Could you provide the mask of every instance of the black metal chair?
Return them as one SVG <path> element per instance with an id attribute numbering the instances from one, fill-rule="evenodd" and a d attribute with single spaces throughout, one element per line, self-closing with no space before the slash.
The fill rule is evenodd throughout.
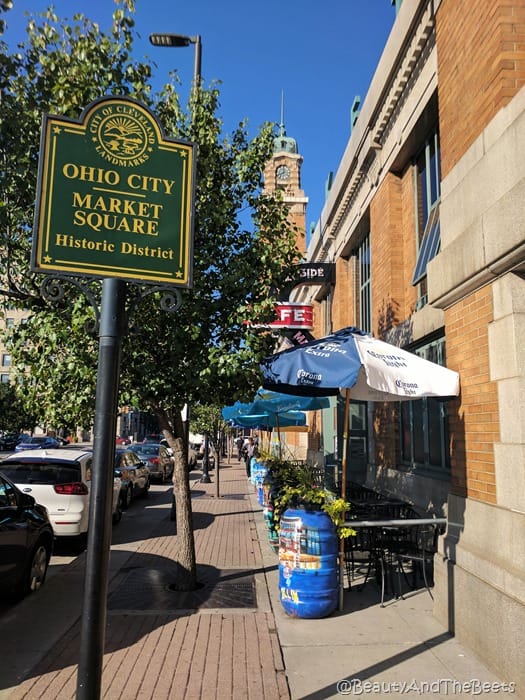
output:
<path id="1" fill-rule="evenodd" d="M 364 580 L 357 590 L 362 590 L 366 584 L 371 573 L 374 569 L 377 579 L 383 568 L 380 560 L 381 554 L 377 544 L 377 535 L 376 528 L 370 527 L 360 527 L 355 529 L 356 534 L 345 539 L 345 548 L 344 552 L 346 573 L 350 590 L 352 586 L 352 582 L 356 577 L 356 573 L 364 573 Z M 383 579 L 382 572 L 380 577 Z"/>
<path id="2" fill-rule="evenodd" d="M 410 585 L 404 565 L 410 562 L 413 579 L 411 589 L 417 588 L 417 572 L 421 571 L 425 587 L 432 599 L 433 599 L 427 568 L 432 578 L 434 556 L 437 551 L 438 538 L 442 527 L 431 524 L 423 524 L 406 528 L 406 538 L 397 551 L 392 551 L 392 558 L 397 566 L 397 578 L 399 589 L 399 597 L 403 598 L 401 591 L 401 575 L 405 579 L 406 583 Z"/>

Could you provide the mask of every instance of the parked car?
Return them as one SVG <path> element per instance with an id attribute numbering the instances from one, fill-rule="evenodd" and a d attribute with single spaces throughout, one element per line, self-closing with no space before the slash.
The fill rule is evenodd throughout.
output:
<path id="1" fill-rule="evenodd" d="M 172 477 L 174 464 L 171 452 L 166 446 L 154 443 L 140 443 L 130 446 L 129 449 L 137 455 L 139 459 L 145 462 L 150 472 L 150 477 L 155 479 L 163 483 Z"/>
<path id="2" fill-rule="evenodd" d="M 116 444 L 126 446 L 131 444 L 131 439 L 128 437 L 121 436 L 117 435 L 116 438 Z"/>
<path id="3" fill-rule="evenodd" d="M 150 486 L 150 470 L 144 461 L 140 459 L 138 455 L 130 449 L 117 449 L 115 456 L 115 476 L 121 479 L 120 502 L 121 509 L 128 509 L 133 499 L 138 496 L 147 496 Z"/>
<path id="4" fill-rule="evenodd" d="M 204 436 L 200 434 L 195 434 L 191 432 L 189 434 L 189 448 L 194 452 L 196 456 L 196 460 L 202 459 L 201 447 L 204 443 Z"/>
<path id="5" fill-rule="evenodd" d="M 59 440 L 50 436 L 34 436 L 22 440 L 15 445 L 15 452 L 19 452 L 28 450 L 47 449 L 54 449 L 62 446 Z"/>
<path id="6" fill-rule="evenodd" d="M 20 433 L 4 433 L 0 435 L 0 451 L 13 451 L 21 437 Z"/>
<path id="7" fill-rule="evenodd" d="M 23 493 L 28 494 L 47 509 L 55 537 L 62 539 L 74 538 L 83 544 L 88 530 L 89 505 L 92 465 L 92 450 L 68 448 L 56 448 L 51 452 L 41 449 L 18 452 L 0 462 L 0 471 L 18 487 Z M 120 518 L 120 497 L 121 483 L 114 480 L 112 497 L 113 507 L 113 518 L 116 523 Z"/>
<path id="8" fill-rule="evenodd" d="M 192 445 L 190 444 L 188 447 L 188 468 L 191 470 L 197 468 L 198 453 Z"/>
<path id="9" fill-rule="evenodd" d="M 204 440 L 199 444 L 195 443 L 195 448 L 199 447 L 196 452 L 196 460 L 202 463 L 203 461 L 205 449 L 205 444 Z M 211 447 L 211 443 L 208 443 L 208 468 L 213 469 L 215 465 L 215 459 L 212 453 Z"/>
<path id="10" fill-rule="evenodd" d="M 20 598 L 39 589 L 45 580 L 53 545 L 53 529 L 45 507 L 37 504 L 32 496 L 22 493 L 10 479 L 0 472 L 0 590 L 9 597 Z"/>

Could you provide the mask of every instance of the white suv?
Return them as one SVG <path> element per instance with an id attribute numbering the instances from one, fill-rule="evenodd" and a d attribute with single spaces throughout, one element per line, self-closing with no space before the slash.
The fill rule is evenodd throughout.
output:
<path id="1" fill-rule="evenodd" d="M 93 451 L 73 448 L 55 449 L 49 450 L 30 450 L 17 453 L 0 462 L 0 469 L 22 492 L 33 496 L 36 502 L 46 507 L 56 538 L 81 538 L 86 535 L 88 528 L 89 504 Z M 120 515 L 119 497 L 121 484 L 120 479 L 115 479 L 113 490 L 113 521 L 118 522 Z"/>

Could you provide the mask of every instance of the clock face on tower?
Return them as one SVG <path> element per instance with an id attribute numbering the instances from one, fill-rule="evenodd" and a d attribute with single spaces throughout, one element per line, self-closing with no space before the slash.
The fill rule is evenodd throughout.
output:
<path id="1" fill-rule="evenodd" d="M 281 165 L 277 167 L 276 172 L 276 179 L 280 181 L 284 181 L 289 179 L 290 175 L 290 172 L 289 168 L 285 165 Z"/>

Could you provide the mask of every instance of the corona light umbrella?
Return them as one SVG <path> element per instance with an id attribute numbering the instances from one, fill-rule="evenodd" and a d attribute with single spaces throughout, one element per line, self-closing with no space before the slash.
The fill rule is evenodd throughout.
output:
<path id="1" fill-rule="evenodd" d="M 273 391 L 305 396 L 330 396 L 343 392 L 345 396 L 344 425 L 343 442 L 347 444 L 349 407 L 350 398 L 363 401 L 401 401 L 414 400 L 426 397 L 453 397 L 458 395 L 460 387 L 458 373 L 374 337 L 355 327 L 346 327 L 327 336 L 275 354 L 264 359 L 261 365 L 263 376 L 263 387 Z M 342 464 L 341 497 L 346 496 L 346 453 L 345 449 Z"/>

